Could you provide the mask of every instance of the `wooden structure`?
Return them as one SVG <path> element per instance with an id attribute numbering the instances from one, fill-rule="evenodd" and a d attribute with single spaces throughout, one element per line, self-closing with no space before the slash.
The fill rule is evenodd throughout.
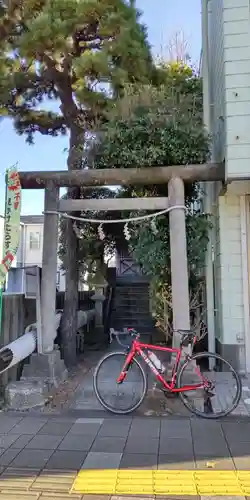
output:
<path id="1" fill-rule="evenodd" d="M 53 329 L 53 320 L 55 311 L 56 280 L 52 277 L 56 276 L 57 258 L 58 212 L 67 212 L 87 210 L 119 210 L 123 209 L 132 210 L 159 210 L 169 208 L 171 265 L 173 316 L 173 323 L 174 331 L 190 328 L 188 274 L 186 239 L 184 182 L 205 181 L 225 181 L 224 164 L 208 164 L 206 165 L 195 165 L 140 168 L 89 170 L 34 172 L 20 172 L 21 185 L 23 189 L 45 189 L 45 210 L 42 283 L 41 289 L 42 297 L 42 329 L 43 353 L 50 353 L 53 349 L 55 333 Z M 80 186 L 129 185 L 139 185 L 164 184 L 168 182 L 168 198 L 151 198 L 92 200 L 59 200 L 59 187 Z M 178 336 L 174 335 L 174 344 L 179 342 Z"/>

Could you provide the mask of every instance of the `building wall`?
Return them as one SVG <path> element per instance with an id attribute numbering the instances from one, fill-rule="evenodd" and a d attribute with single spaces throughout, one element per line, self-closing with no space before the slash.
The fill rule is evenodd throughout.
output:
<path id="1" fill-rule="evenodd" d="M 209 97 L 210 105 L 209 130 L 213 137 L 212 146 L 212 156 L 214 161 L 223 161 L 225 153 L 224 149 L 225 135 L 225 126 L 223 118 L 225 113 L 225 102 L 223 98 L 225 91 L 224 64 L 224 51 L 223 28 L 223 18 L 224 0 L 208 0 L 207 4 L 208 14 L 208 43 L 209 85 Z"/>
<path id="2" fill-rule="evenodd" d="M 241 226 L 240 207 L 240 196 L 227 195 L 220 196 L 218 201 L 219 207 L 219 212 L 220 264 L 219 281 L 218 285 L 222 298 L 221 302 L 222 322 L 223 340 L 228 344 L 237 344 L 240 339 L 244 338 L 244 319 L 242 272 Z"/>
<path id="3" fill-rule="evenodd" d="M 250 125 L 250 7 L 249 0 L 224 0 L 223 24 L 224 36 L 224 62 L 225 84 L 225 123 L 226 135 L 225 139 L 226 175 L 227 179 L 232 179 L 247 176 L 250 172 L 250 137 L 249 133 Z"/>
<path id="4" fill-rule="evenodd" d="M 204 0 L 202 9 L 207 8 L 208 16 L 208 39 L 209 93 L 210 108 L 209 127 L 213 137 L 212 146 L 212 160 L 217 162 L 225 160 L 226 178 L 230 180 L 248 176 L 250 171 L 250 137 L 249 133 L 250 123 L 250 7 L 249 0 Z M 203 38 L 203 48 L 206 43 Z"/>
<path id="5" fill-rule="evenodd" d="M 216 349 L 238 369 L 244 372 L 245 366 L 245 337 L 249 332 L 245 331 L 244 314 L 243 273 L 242 229 L 244 232 L 246 228 L 242 227 L 242 222 L 240 200 L 240 196 L 236 194 L 226 194 L 217 197 L 213 219 L 214 223 L 214 254 L 213 258 L 214 274 L 214 290 L 210 292 L 214 294 L 214 302 L 215 312 L 214 316 L 215 326 Z"/>
<path id="6" fill-rule="evenodd" d="M 212 136 L 212 162 L 220 162 L 225 160 L 226 178 L 231 180 L 249 175 L 250 171 L 250 9 L 249 0 L 203 0 L 203 13 L 207 7 L 207 19 L 203 16 L 203 52 L 205 56 L 203 76 L 206 80 L 204 84 L 204 119 L 209 132 Z M 248 182 L 233 182 L 224 189 L 220 182 L 205 187 L 206 199 L 205 206 L 208 212 L 213 214 L 213 228 L 210 245 L 212 250 L 207 261 L 207 274 L 208 279 L 207 293 L 210 297 L 209 304 L 213 304 L 215 314 L 210 314 L 209 332 L 214 331 L 216 340 L 215 347 L 240 370 L 244 371 L 247 361 L 247 348 L 249 333 L 249 296 L 244 285 L 247 264 L 243 246 L 244 235 L 249 230 L 242 216 L 242 201 L 250 191 Z"/>
<path id="7" fill-rule="evenodd" d="M 43 221 L 43 217 L 39 216 L 26 216 L 21 219 L 25 222 L 21 222 L 20 231 L 20 242 L 16 258 L 18 267 L 36 265 L 42 267 L 43 240 L 44 228 Z M 56 276 L 59 281 L 59 290 L 64 292 L 65 288 L 65 277 L 63 271 L 59 268 L 61 268 L 61 262 L 58 257 L 58 274 L 60 271 L 60 277 Z M 39 248 L 31 248 L 30 241 L 32 233 L 39 233 L 40 237 L 40 241 Z M 35 223 L 36 219 L 39 222 Z"/>

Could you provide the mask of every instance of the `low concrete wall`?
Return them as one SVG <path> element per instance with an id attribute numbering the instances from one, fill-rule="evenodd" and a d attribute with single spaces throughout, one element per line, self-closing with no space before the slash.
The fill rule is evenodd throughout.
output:
<path id="1" fill-rule="evenodd" d="M 20 337 L 24 332 L 26 324 L 25 317 L 25 302 L 24 295 L 18 294 L 13 294 L 9 295 L 3 295 L 3 311 L 1 332 L 0 341 L 0 348 L 6 345 Z M 1 390 L 5 387 L 8 382 L 17 380 L 19 366 L 17 365 L 7 371 L 1 376 L 0 380 Z"/>

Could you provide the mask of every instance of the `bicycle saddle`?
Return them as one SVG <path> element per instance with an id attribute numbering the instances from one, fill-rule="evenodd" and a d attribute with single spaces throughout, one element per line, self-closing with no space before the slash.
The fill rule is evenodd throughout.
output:
<path id="1" fill-rule="evenodd" d="M 190 335 L 196 333 L 192 330 L 188 329 L 177 329 L 179 330 L 175 330 L 182 335 Z"/>

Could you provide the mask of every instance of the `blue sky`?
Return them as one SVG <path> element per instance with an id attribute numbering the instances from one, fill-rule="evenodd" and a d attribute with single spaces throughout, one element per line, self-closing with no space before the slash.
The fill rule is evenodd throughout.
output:
<path id="1" fill-rule="evenodd" d="M 188 42 L 188 50 L 193 62 L 198 64 L 201 47 L 201 22 L 200 18 L 201 4 L 201 0 L 137 0 L 137 5 L 143 12 L 143 21 L 148 27 L 149 40 L 154 52 L 155 56 L 165 55 L 167 52 L 167 46 L 170 39 L 176 31 L 182 30 Z M 67 137 L 50 138 L 37 135 L 33 146 L 29 146 L 25 141 L 25 136 L 21 137 L 17 136 L 10 121 L 6 120 L 0 122 L 0 149 L 1 153 L 0 176 L 0 214 L 4 213 L 4 175 L 6 168 L 18 162 L 18 166 L 19 170 L 61 170 L 66 168 L 66 154 L 64 150 L 67 146 Z M 22 214 L 38 214 L 42 212 L 43 208 L 43 191 L 23 191 L 22 200 Z"/>

